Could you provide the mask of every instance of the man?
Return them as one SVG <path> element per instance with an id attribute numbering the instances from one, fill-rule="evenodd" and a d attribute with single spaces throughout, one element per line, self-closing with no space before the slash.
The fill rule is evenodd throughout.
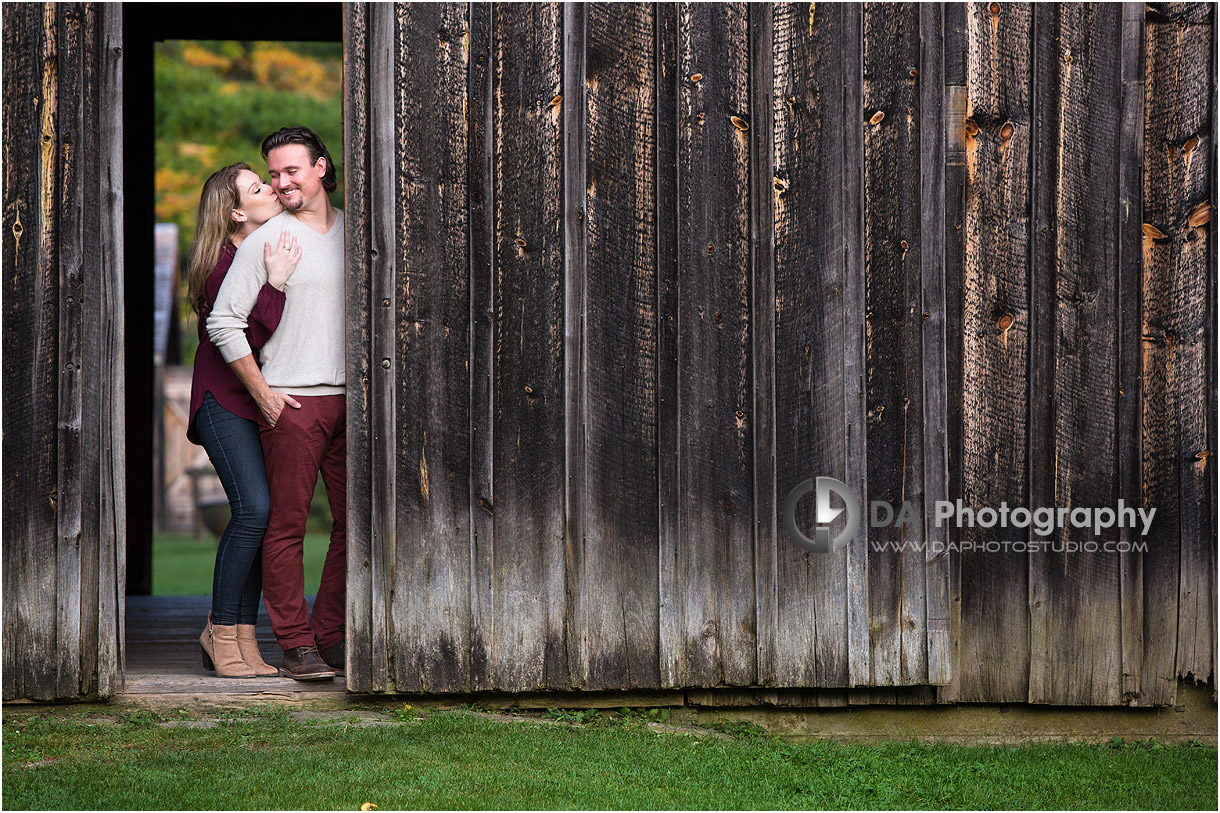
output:
<path id="1" fill-rule="evenodd" d="M 268 136 L 261 145 L 273 188 L 285 209 L 241 243 L 206 324 L 210 338 L 258 404 L 260 432 L 271 498 L 270 517 L 263 544 L 263 594 L 274 633 L 284 653 L 281 673 L 298 680 L 331 679 L 345 667 L 346 496 L 345 492 L 344 213 L 330 205 L 327 193 L 336 189 L 335 168 L 323 142 L 306 127 L 286 127 Z M 261 372 L 243 333 L 261 287 L 267 278 L 262 247 L 285 229 L 297 236 L 302 256 L 286 288 L 286 303 L 278 328 L 262 349 Z M 306 520 L 320 470 L 335 522 L 311 618 L 304 597 L 303 548 Z"/>

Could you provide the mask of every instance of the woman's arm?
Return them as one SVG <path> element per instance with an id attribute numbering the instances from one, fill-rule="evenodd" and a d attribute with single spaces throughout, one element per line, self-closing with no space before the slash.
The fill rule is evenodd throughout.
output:
<path id="1" fill-rule="evenodd" d="M 264 243 L 264 262 L 269 280 L 260 289 L 256 303 L 248 318 L 247 336 L 250 346 L 256 350 L 265 345 L 277 328 L 283 313 L 286 297 L 283 289 L 294 271 L 301 255 L 300 248 L 295 236 L 285 229 L 275 250 L 268 244 Z"/>
<path id="2" fill-rule="evenodd" d="M 251 348 L 256 350 L 265 345 L 277 328 L 283 313 L 287 296 L 268 282 L 260 290 L 254 307 L 248 317 L 247 337 Z"/>

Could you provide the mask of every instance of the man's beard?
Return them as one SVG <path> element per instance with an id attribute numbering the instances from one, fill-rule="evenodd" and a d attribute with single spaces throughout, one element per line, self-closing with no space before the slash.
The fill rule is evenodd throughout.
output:
<path id="1" fill-rule="evenodd" d="M 300 209 L 303 205 L 304 201 L 303 196 L 298 188 L 298 190 L 293 190 L 297 193 L 295 199 L 291 202 L 283 196 L 281 195 L 279 199 L 284 208 L 289 211 L 295 211 Z"/>

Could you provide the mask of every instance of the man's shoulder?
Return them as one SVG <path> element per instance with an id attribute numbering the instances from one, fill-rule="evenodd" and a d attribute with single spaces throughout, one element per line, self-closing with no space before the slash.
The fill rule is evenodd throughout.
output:
<path id="1" fill-rule="evenodd" d="M 263 258 L 263 249 L 264 243 L 270 243 L 274 246 L 283 230 L 289 229 L 297 222 L 285 212 L 281 212 L 247 235 L 238 248 L 234 261 L 235 266 L 243 262 L 261 262 Z"/>

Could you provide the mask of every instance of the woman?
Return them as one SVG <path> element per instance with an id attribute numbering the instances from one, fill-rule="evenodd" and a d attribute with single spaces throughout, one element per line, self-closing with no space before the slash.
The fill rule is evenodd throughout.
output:
<path id="1" fill-rule="evenodd" d="M 278 675 L 279 671 L 262 660 L 254 635 L 261 590 L 261 548 L 270 502 L 254 401 L 211 342 L 205 328 L 206 319 L 237 250 L 244 238 L 283 209 L 272 189 L 242 162 L 215 172 L 203 185 L 195 235 L 188 266 L 188 297 L 198 317 L 199 342 L 194 365 L 188 439 L 204 447 L 221 480 L 232 509 L 231 519 L 219 541 L 213 579 L 212 610 L 200 639 L 204 669 L 214 669 L 218 677 L 241 678 Z M 249 317 L 248 340 L 254 349 L 262 347 L 278 326 L 285 304 L 284 288 L 301 255 L 295 237 L 285 230 L 275 249 L 263 244 L 268 278 Z"/>

